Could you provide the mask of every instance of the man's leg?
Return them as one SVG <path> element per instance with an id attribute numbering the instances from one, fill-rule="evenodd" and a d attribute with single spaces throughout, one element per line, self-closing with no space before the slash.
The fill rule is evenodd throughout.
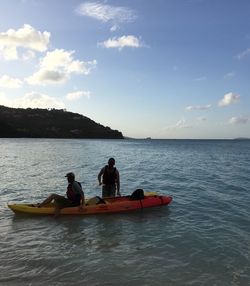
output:
<path id="1" fill-rule="evenodd" d="M 59 199 L 63 197 L 63 198 L 65 197 L 56 194 L 52 194 L 41 203 L 37 205 L 40 207 L 42 207 L 47 204 L 53 201 L 54 200 L 58 199 L 59 197 Z"/>

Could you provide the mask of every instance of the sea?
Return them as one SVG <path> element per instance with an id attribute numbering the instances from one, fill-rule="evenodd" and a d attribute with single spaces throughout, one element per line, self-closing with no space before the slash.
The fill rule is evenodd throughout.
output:
<path id="1" fill-rule="evenodd" d="M 49 285 L 154 286 L 199 285 L 212 286 L 250 286 L 250 140 L 135 140 L 131 139 L 121 140 L 21 139 L 0 139 L 0 174 L 1 178 L 0 195 L 0 285 Z M 65 195 L 67 184 L 65 173 L 73 171 L 81 184 L 87 198 L 102 194 L 97 182 L 97 176 L 100 170 L 107 162 L 110 157 L 114 157 L 120 174 L 122 195 L 128 195 L 138 188 L 142 188 L 144 191 L 173 196 L 173 200 L 170 205 L 124 213 L 83 216 L 47 216 L 15 215 L 6 205 L 12 203 L 39 203 L 51 193 Z"/>

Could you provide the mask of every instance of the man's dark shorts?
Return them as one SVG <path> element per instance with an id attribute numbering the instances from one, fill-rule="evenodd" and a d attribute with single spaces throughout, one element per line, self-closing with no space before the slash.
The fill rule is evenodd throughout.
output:
<path id="1" fill-rule="evenodd" d="M 64 197 L 65 196 L 59 196 L 55 199 L 56 205 L 57 203 L 60 208 L 70 207 L 74 207 L 79 205 L 79 203 L 75 203 L 70 200 L 69 199 Z"/>
<path id="2" fill-rule="evenodd" d="M 115 197 L 116 193 L 116 186 L 115 184 L 113 185 L 104 185 L 102 188 L 102 197 Z"/>

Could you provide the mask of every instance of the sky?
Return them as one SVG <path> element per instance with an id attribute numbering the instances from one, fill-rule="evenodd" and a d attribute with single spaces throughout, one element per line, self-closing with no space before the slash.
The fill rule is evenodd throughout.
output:
<path id="1" fill-rule="evenodd" d="M 49 108 L 64 109 L 84 115 L 101 124 L 120 131 L 127 137 L 137 138 L 190 139 L 228 139 L 240 137 L 250 137 L 250 0 L 105 0 L 101 1 L 55 0 L 0 0 L 0 105 L 18 108 Z"/>

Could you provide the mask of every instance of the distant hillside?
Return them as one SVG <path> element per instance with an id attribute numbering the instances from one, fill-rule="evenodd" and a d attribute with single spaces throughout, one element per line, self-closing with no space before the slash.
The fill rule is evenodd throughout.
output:
<path id="1" fill-rule="evenodd" d="M 0 137 L 9 138 L 17 138 L 21 137 L 36 138 L 89 138 L 112 139 L 122 139 L 124 138 L 121 132 L 112 129 L 108 127 L 105 127 L 82 115 L 76 113 L 68 112 L 64 110 L 50 109 L 52 110 L 42 109 L 33 109 L 29 108 L 25 109 L 17 108 L 10 108 L 0 105 Z"/>
<path id="2" fill-rule="evenodd" d="M 242 137 L 237 137 L 239 138 L 234 138 L 234 140 L 242 140 L 240 141 L 250 140 L 250 138 Z"/>

